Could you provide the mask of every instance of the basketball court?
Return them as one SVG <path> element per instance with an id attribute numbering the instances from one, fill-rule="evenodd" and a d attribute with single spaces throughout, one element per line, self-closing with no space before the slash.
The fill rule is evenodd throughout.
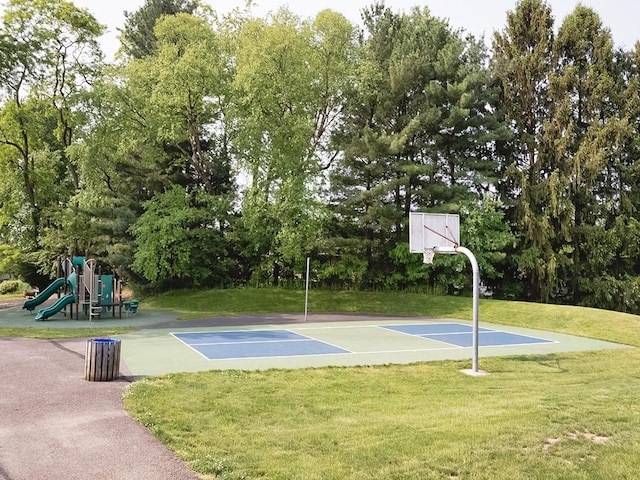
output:
<path id="1" fill-rule="evenodd" d="M 458 319 L 367 314 L 312 313 L 307 316 L 302 314 L 272 314 L 206 318 L 181 321 L 171 312 L 141 310 L 134 316 L 121 319 L 107 317 L 95 322 L 73 320 L 60 314 L 45 322 L 34 322 L 32 313 L 17 306 L 0 311 L 0 327 L 43 327 L 61 329 L 135 327 L 137 331 L 116 336 L 121 340 L 121 357 L 132 377 L 140 377 L 180 372 L 216 370 L 287 368 L 397 364 L 446 360 L 462 360 L 471 365 L 474 356 L 473 339 L 473 322 Z M 567 352 L 627 348 L 625 345 L 552 332 L 480 322 L 478 330 L 478 344 L 480 369 L 485 356 L 540 355 Z"/>
<path id="2" fill-rule="evenodd" d="M 355 352 L 310 336 L 300 329 L 298 333 L 289 329 L 276 329 L 272 330 L 249 330 L 173 333 L 173 336 L 209 360 L 319 355 L 354 354 Z M 391 325 L 379 325 L 372 328 L 381 328 L 415 337 L 431 340 L 441 343 L 444 348 L 455 347 L 466 348 L 472 346 L 472 327 L 459 323 L 448 322 L 446 323 L 427 323 Z M 553 340 L 489 329 L 480 328 L 480 346 L 505 346 L 553 343 Z"/>
<path id="3" fill-rule="evenodd" d="M 313 314 L 310 322 L 305 322 L 298 316 L 269 317 L 274 323 L 255 322 L 259 318 L 226 318 L 226 325 L 206 327 L 203 321 L 196 327 L 175 328 L 181 323 L 176 321 L 170 328 L 150 328 L 122 336 L 122 357 L 133 376 L 144 376 L 186 371 L 287 368 L 397 364 L 442 360 L 471 360 L 473 356 L 473 323 L 457 320 L 424 318 Z M 626 348 L 622 345 L 550 332 L 483 323 L 478 332 L 480 357 L 557 353 L 562 352 Z"/>

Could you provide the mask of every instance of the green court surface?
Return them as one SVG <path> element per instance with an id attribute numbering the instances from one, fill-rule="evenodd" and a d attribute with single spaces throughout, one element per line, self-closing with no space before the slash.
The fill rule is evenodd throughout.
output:
<path id="1" fill-rule="evenodd" d="M 454 324 L 454 329 L 471 329 L 470 322 L 460 320 L 381 315 L 335 314 L 310 314 L 306 322 L 301 314 L 279 314 L 213 318 L 178 322 L 174 313 L 140 310 L 134 316 L 123 313 L 122 318 L 113 317 L 110 313 L 95 321 L 70 319 L 61 312 L 45 321 L 34 321 L 35 313 L 16 307 L 0 310 L 0 327 L 69 328 L 99 328 L 130 327 L 139 328 L 136 332 L 120 335 L 123 362 L 132 376 L 139 377 L 179 372 L 228 369 L 256 369 L 367 365 L 396 363 L 400 364 L 442 360 L 471 360 L 473 353 L 469 343 L 469 332 L 461 343 L 457 332 L 432 335 L 415 335 L 414 330 Z M 485 323 L 480 320 L 480 369 L 483 357 L 494 356 L 550 354 L 564 352 L 627 348 L 625 345 L 552 332 Z M 488 336 L 500 337 L 496 344 L 483 346 L 484 330 Z M 190 342 L 183 339 L 195 336 L 196 340 Z M 300 350 L 301 345 L 314 347 Z"/>
<path id="2" fill-rule="evenodd" d="M 472 348 L 453 345 L 433 338 L 426 338 L 395 331 L 385 327 L 396 325 L 419 325 L 449 323 L 464 324 L 470 327 L 470 323 L 458 320 L 429 318 L 345 316 L 331 315 L 332 321 L 325 321 L 317 313 L 310 322 L 247 325 L 254 317 L 245 322 L 239 317 L 230 325 L 205 327 L 201 324 L 183 328 L 154 328 L 120 336 L 122 343 L 122 356 L 133 376 L 158 375 L 173 372 L 232 369 L 256 369 L 367 365 L 397 363 L 403 364 L 427 361 L 472 359 Z M 285 332 L 309 338 L 345 351 L 338 353 L 304 354 L 285 352 L 279 355 L 261 356 L 259 352 L 249 358 L 232 357 L 211 359 L 177 338 L 175 334 L 218 332 L 235 335 L 244 331 L 250 344 L 255 332 L 263 333 L 268 331 Z M 545 343 L 479 346 L 480 366 L 482 357 L 511 355 L 548 354 L 561 352 L 627 348 L 623 345 L 551 332 L 482 323 L 480 327 L 523 336 L 545 339 Z M 218 342 L 212 349 L 225 347 L 228 342 Z"/>

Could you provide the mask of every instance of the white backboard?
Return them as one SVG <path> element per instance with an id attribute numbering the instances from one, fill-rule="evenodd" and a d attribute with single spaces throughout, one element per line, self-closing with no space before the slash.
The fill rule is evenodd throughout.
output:
<path id="1" fill-rule="evenodd" d="M 409 240 L 411 253 L 423 253 L 425 248 L 454 247 L 460 246 L 460 226 L 459 215 L 455 214 L 415 213 L 410 213 L 409 224 Z"/>

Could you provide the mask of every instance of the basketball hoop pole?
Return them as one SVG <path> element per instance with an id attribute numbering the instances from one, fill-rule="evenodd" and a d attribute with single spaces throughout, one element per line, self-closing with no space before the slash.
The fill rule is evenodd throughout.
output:
<path id="1" fill-rule="evenodd" d="M 409 247 L 411 253 L 422 253 L 424 257 L 424 262 L 429 264 L 433 257 L 433 253 L 457 254 L 463 252 L 470 260 L 473 272 L 473 329 L 472 333 L 473 359 L 472 370 L 466 369 L 462 371 L 465 375 L 476 376 L 482 376 L 488 374 L 478 370 L 479 330 L 478 319 L 480 274 L 477 261 L 473 253 L 466 248 L 460 246 L 460 223 L 458 214 L 446 214 L 411 212 L 409 218 Z"/>
<path id="2" fill-rule="evenodd" d="M 479 267 L 476 259 L 472 252 L 466 248 L 457 246 L 459 247 L 439 247 L 435 250 L 440 253 L 462 253 L 466 255 L 470 261 L 472 267 L 473 277 L 473 331 L 472 335 L 473 349 L 472 374 L 479 374 L 478 363 L 479 350 L 478 346 L 479 314 Z"/>

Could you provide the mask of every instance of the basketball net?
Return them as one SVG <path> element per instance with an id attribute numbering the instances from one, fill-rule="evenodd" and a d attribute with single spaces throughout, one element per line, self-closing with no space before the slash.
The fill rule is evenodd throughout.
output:
<path id="1" fill-rule="evenodd" d="M 435 251 L 434 248 L 431 248 L 425 247 L 423 251 L 423 263 L 428 264 L 432 264 L 435 255 Z"/>

